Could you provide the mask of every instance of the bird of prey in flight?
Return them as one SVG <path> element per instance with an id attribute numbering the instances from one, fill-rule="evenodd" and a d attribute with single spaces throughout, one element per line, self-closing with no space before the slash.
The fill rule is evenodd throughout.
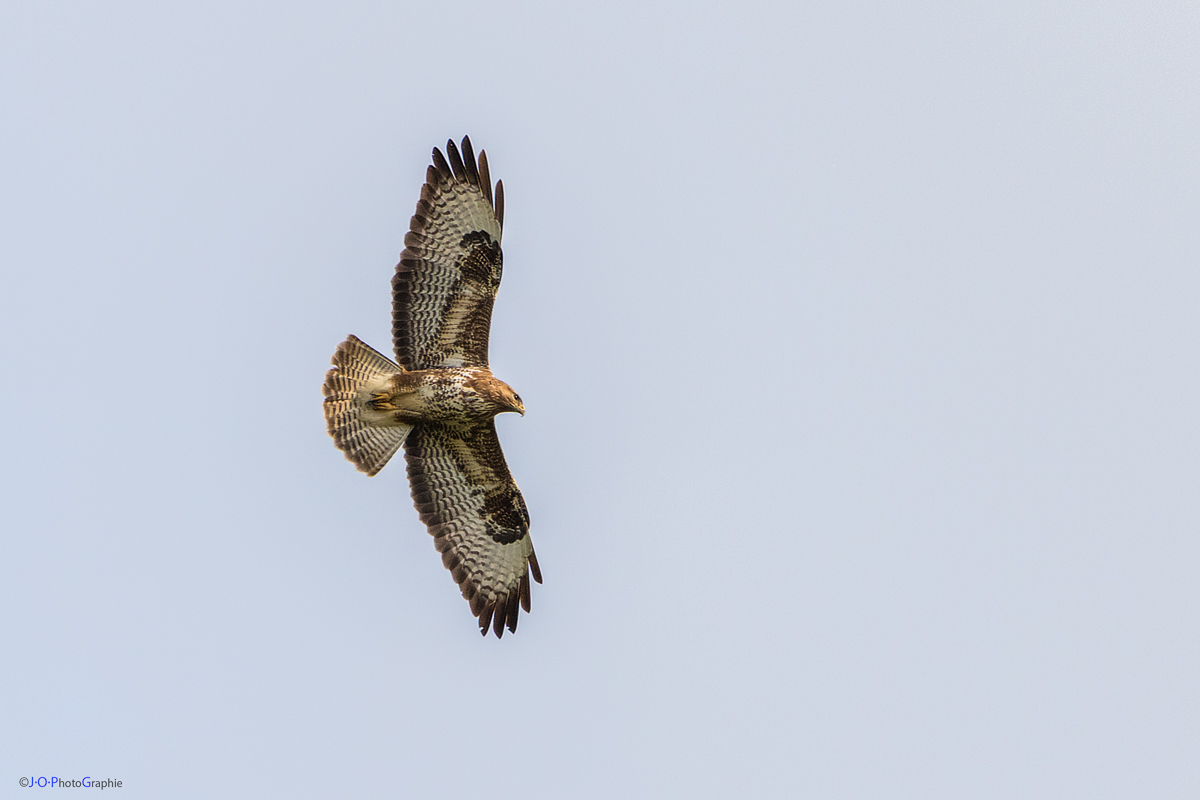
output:
<path id="1" fill-rule="evenodd" d="M 392 283 L 394 362 L 351 335 L 337 347 L 324 382 L 324 411 L 328 430 L 336 445 L 359 470 L 374 476 L 403 446 L 414 505 L 484 633 L 516 630 L 520 607 L 530 611 L 530 576 L 540 584 L 542 577 L 529 535 L 528 508 L 503 458 L 494 422 L 497 413 L 525 411 L 521 398 L 489 370 L 488 345 L 491 315 L 502 272 L 503 183 L 496 182 L 494 193 L 485 152 L 476 159 L 469 138 L 463 137 L 461 150 L 448 140 L 445 156 L 435 148 Z"/>

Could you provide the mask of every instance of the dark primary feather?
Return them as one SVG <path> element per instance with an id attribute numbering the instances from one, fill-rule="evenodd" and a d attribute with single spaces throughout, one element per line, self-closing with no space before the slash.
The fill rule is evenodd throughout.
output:
<path id="1" fill-rule="evenodd" d="M 480 175 L 476 165 L 475 157 L 468 137 L 464 137 L 462 147 L 463 157 L 467 175 L 467 181 L 473 185 L 483 188 L 480 182 Z M 484 193 L 486 198 L 488 192 L 485 188 Z M 452 145 L 452 141 L 449 141 L 448 147 Z"/>
<path id="2" fill-rule="evenodd" d="M 468 174 L 458 150 L 452 139 L 447 141 L 447 153 L 449 162 L 455 178 L 459 183 L 470 183 Z"/>
<path id="3" fill-rule="evenodd" d="M 443 180 L 450 180 L 454 178 L 450 167 L 445 159 L 439 149 L 435 147 L 432 153 L 433 164 L 431 168 L 435 170 L 436 174 L 433 178 L 427 169 L 427 183 L 434 184 L 441 182 L 439 178 Z"/>
<path id="4" fill-rule="evenodd" d="M 483 191 L 489 203 L 493 202 L 492 186 L 490 180 L 490 174 L 487 160 L 486 153 L 481 151 L 478 163 L 479 185 Z M 498 217 L 502 225 L 502 216 Z"/>

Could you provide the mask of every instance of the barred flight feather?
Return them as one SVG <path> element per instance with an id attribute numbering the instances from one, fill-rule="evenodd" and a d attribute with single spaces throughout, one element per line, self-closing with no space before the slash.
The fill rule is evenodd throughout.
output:
<path id="1" fill-rule="evenodd" d="M 335 369 L 328 370 L 323 388 L 325 399 L 323 406 L 328 430 L 336 445 L 359 470 L 371 475 L 376 475 L 398 450 L 411 430 L 410 425 L 379 427 L 369 425 L 361 419 L 360 414 L 365 388 L 382 377 L 401 372 L 401 368 L 351 334 L 336 350 L 332 360 Z"/>

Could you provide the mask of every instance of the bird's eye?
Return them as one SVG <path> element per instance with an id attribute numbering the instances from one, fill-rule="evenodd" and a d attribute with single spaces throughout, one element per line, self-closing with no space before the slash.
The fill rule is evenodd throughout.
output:
<path id="1" fill-rule="evenodd" d="M 514 397 L 517 402 L 522 402 L 521 398 L 519 394 L 514 393 Z"/>

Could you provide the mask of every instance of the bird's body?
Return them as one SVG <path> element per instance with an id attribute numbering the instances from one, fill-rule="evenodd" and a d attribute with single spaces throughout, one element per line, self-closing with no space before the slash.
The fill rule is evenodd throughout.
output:
<path id="1" fill-rule="evenodd" d="M 469 139 L 463 138 L 463 159 L 452 141 L 447 144 L 448 161 L 436 148 L 393 282 L 393 337 L 397 358 L 395 362 L 351 336 L 338 347 L 324 384 L 326 425 L 336 444 L 360 470 L 374 476 L 403 445 L 414 504 L 484 632 L 516 629 L 519 607 L 530 610 L 530 578 L 542 580 L 529 536 L 529 518 L 525 503 L 504 461 L 493 420 L 501 412 L 525 413 L 520 396 L 490 373 L 487 351 L 491 312 L 502 269 L 503 185 L 498 182 L 493 196 L 485 153 L 476 164 Z"/>
<path id="2" fill-rule="evenodd" d="M 400 372 L 389 375 L 382 375 L 362 388 L 360 419 L 369 424 L 381 427 L 431 421 L 451 423 L 464 422 L 468 424 L 490 419 L 499 413 L 514 411 L 524 414 L 524 406 L 510 387 L 494 377 L 489 368 L 445 368 Z"/>

